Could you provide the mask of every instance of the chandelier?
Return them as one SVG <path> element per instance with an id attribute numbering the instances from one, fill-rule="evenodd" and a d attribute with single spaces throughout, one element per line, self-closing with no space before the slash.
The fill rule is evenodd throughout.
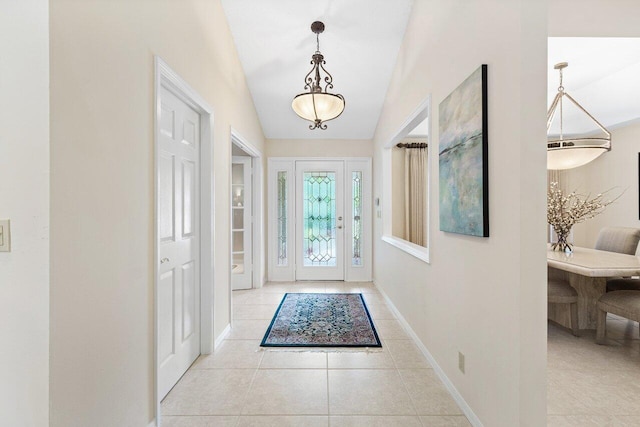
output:
<path id="1" fill-rule="evenodd" d="M 310 130 L 319 129 L 326 130 L 327 126 L 325 122 L 337 118 L 343 111 L 345 107 L 345 100 L 342 95 L 329 93 L 326 89 L 333 89 L 332 78 L 331 74 L 324 68 L 326 62 L 319 48 L 319 34 L 323 32 L 325 27 L 323 23 L 319 21 L 314 21 L 311 26 L 312 32 L 316 34 L 317 47 L 316 51 L 312 56 L 311 64 L 313 65 L 312 69 L 305 77 L 305 84 L 304 89 L 309 91 L 296 95 L 292 102 L 292 107 L 295 113 L 302 118 L 313 123 L 309 127 Z M 323 79 L 321 76 L 321 72 L 327 75 Z"/>
<path id="2" fill-rule="evenodd" d="M 586 164 L 594 160 L 605 152 L 611 150 L 611 133 L 566 92 L 563 86 L 563 69 L 569 65 L 566 61 L 555 65 L 553 68 L 559 70 L 560 80 L 558 91 L 549 109 L 547 116 L 547 169 L 558 170 L 575 168 Z M 605 135 L 601 137 L 578 137 L 568 136 L 564 134 L 563 112 L 563 98 L 566 98 L 572 103 L 603 131 Z M 560 130 L 559 135 L 549 135 L 549 130 L 555 114 L 559 108 L 560 126 Z"/>

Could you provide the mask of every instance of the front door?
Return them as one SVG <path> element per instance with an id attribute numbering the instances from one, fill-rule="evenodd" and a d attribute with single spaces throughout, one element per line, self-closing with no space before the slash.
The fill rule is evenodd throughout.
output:
<path id="1" fill-rule="evenodd" d="M 344 280 L 344 213 L 343 208 L 344 200 L 343 196 L 344 188 L 344 161 L 297 161 L 296 166 L 296 267 L 295 276 L 296 280 Z"/>
<path id="2" fill-rule="evenodd" d="M 161 108 L 159 130 L 158 196 L 159 241 L 158 328 L 159 395 L 163 398 L 200 354 L 200 212 L 199 182 L 200 178 L 200 115 L 163 86 L 160 93 Z"/>

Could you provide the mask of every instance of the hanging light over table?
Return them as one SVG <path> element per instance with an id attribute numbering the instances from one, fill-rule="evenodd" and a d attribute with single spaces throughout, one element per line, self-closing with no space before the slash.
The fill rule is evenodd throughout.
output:
<path id="1" fill-rule="evenodd" d="M 345 100 L 342 95 L 329 93 L 326 89 L 333 89 L 332 78 L 328 71 L 324 68 L 325 60 L 319 49 L 319 34 L 323 32 L 325 27 L 323 23 L 319 21 L 314 21 L 311 26 L 312 32 L 316 34 L 317 46 L 316 52 L 312 56 L 311 63 L 313 66 L 310 72 L 306 75 L 304 89 L 309 91 L 300 94 L 295 97 L 292 102 L 292 107 L 295 113 L 302 118 L 314 123 L 308 126 L 310 130 L 327 128 L 325 122 L 336 118 L 343 112 L 345 105 Z M 321 71 L 327 75 L 321 79 Z"/>
<path id="2" fill-rule="evenodd" d="M 566 61 L 555 65 L 553 68 L 559 70 L 560 78 L 560 84 L 556 95 L 549 109 L 547 117 L 547 131 L 548 135 L 547 148 L 547 169 L 559 170 L 564 169 L 569 169 L 581 166 L 594 160 L 603 153 L 611 150 L 611 133 L 602 125 L 576 101 L 566 92 L 563 86 L 563 69 L 569 65 Z M 563 111 L 563 100 L 564 96 L 597 125 L 605 134 L 603 137 L 566 137 L 564 134 Z M 555 114 L 558 109 L 560 118 L 560 131 L 559 138 L 549 135 L 549 130 Z"/>

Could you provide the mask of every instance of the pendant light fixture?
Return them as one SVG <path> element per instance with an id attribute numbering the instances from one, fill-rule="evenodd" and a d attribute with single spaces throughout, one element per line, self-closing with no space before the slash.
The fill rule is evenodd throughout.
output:
<path id="1" fill-rule="evenodd" d="M 605 152 L 611 150 L 611 133 L 566 92 L 563 86 L 563 69 L 569 65 L 566 61 L 555 65 L 554 69 L 559 70 L 560 80 L 558 91 L 549 109 L 547 116 L 547 169 L 558 170 L 575 168 L 586 164 L 594 160 Z M 569 136 L 564 134 L 563 100 L 565 97 L 572 103 L 604 132 L 603 137 L 591 136 L 579 137 Z M 548 134 L 557 110 L 559 110 L 560 125 L 559 136 Z"/>
<path id="2" fill-rule="evenodd" d="M 313 65 L 312 69 L 305 77 L 305 84 L 304 89 L 309 91 L 300 94 L 295 97 L 292 102 L 292 107 L 295 113 L 302 118 L 314 123 L 308 126 L 310 130 L 319 129 L 325 130 L 328 126 L 324 123 L 337 118 L 343 111 L 345 107 L 345 100 L 342 95 L 329 93 L 326 89 L 333 89 L 332 78 L 331 74 L 324 68 L 326 62 L 319 48 L 319 34 L 323 32 L 325 27 L 323 23 L 319 21 L 314 21 L 311 26 L 312 32 L 316 34 L 317 47 L 316 51 L 312 56 L 311 64 Z M 321 72 L 327 75 L 323 79 L 321 76 Z"/>

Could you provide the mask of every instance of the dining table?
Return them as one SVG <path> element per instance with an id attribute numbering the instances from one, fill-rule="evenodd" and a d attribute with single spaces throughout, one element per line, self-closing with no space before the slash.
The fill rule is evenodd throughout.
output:
<path id="1" fill-rule="evenodd" d="M 608 278 L 640 276 L 640 257 L 632 255 L 573 246 L 571 252 L 552 250 L 549 244 L 547 252 L 548 278 L 553 279 L 567 280 L 576 290 L 578 294 L 578 316 L 580 329 L 596 329 L 596 303 L 601 296 L 606 293 L 606 282 Z M 570 312 L 568 304 L 548 304 L 548 318 L 566 327 L 570 327 Z"/>

